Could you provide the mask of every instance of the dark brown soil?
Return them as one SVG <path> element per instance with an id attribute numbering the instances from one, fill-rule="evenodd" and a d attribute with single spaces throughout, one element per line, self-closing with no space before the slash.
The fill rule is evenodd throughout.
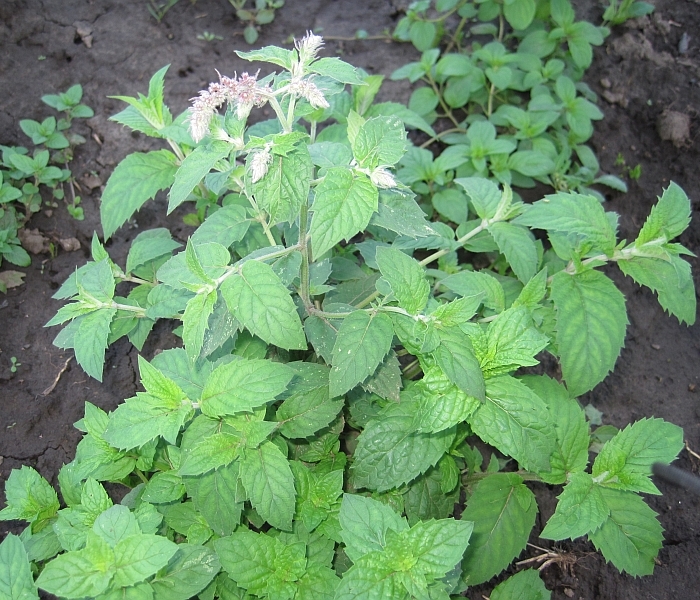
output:
<path id="1" fill-rule="evenodd" d="M 247 49 L 230 5 L 224 0 L 181 0 L 159 25 L 147 12 L 146 0 L 3 0 L 0 5 L 0 145 L 28 144 L 17 123 L 22 118 L 42 119 L 52 113 L 38 98 L 81 82 L 95 117 L 77 126 L 89 142 L 78 148 L 72 170 L 79 180 L 91 174 L 106 182 L 115 165 L 129 152 L 157 147 L 153 142 L 107 119 L 122 107 L 108 95 L 133 95 L 146 90 L 149 77 L 166 63 L 171 65 L 166 81 L 166 100 L 176 115 L 187 107 L 188 100 L 216 76 L 215 68 L 228 75 L 252 68 L 234 55 L 233 49 Z M 699 137 L 700 80 L 700 7 L 696 0 L 657 0 L 655 15 L 631 26 L 619 27 L 597 52 L 586 80 L 601 97 L 605 120 L 598 123 L 592 143 L 605 172 L 622 173 L 615 159 L 621 154 L 630 168 L 641 163 L 642 175 L 627 194 L 612 194 L 605 208 L 620 212 L 621 237 L 634 238 L 660 191 L 672 180 L 683 187 L 693 202 L 693 222 L 680 241 L 693 252 L 700 253 L 700 144 Z M 50 216 L 38 213 L 29 224 L 54 240 L 76 236 L 83 246 L 79 251 L 34 256 L 24 285 L 0 297 L 0 479 L 5 480 L 12 469 L 28 463 L 54 483 L 60 466 L 72 459 L 80 434 L 71 424 L 82 417 L 84 400 L 110 411 L 136 391 L 136 351 L 124 341 L 108 349 L 103 385 L 88 377 L 72 360 L 63 371 L 70 354 L 51 345 L 57 329 L 42 328 L 61 305 L 49 297 L 71 272 L 86 260 L 93 229 L 99 229 L 99 186 L 91 191 L 83 184 L 85 221 L 74 221 L 61 207 Z M 581 400 L 603 412 L 603 422 L 621 426 L 645 416 L 662 417 L 683 427 L 689 449 L 700 452 L 700 325 L 688 328 L 662 312 L 653 294 L 613 271 L 612 275 L 626 296 L 630 322 L 625 346 L 614 373 Z M 647 498 L 667 531 L 654 576 L 638 579 L 620 574 L 585 542 L 564 544 L 562 549 L 577 559 L 569 573 L 552 564 L 544 572 L 544 580 L 556 599 L 697 599 L 700 587 L 700 498 L 659 482 L 663 496 Z M 351 36 L 360 28 L 376 34 L 395 25 L 401 0 L 288 0 L 273 23 L 265 27 L 256 45 L 279 44 L 310 29 L 328 36 Z M 338 54 L 369 72 L 387 74 L 418 55 L 411 45 L 368 41 L 328 41 L 326 55 Z M 167 226 L 183 241 L 192 230 L 181 223 L 182 212 L 166 217 L 162 198 L 137 214 L 132 228 L 121 228 L 107 246 L 118 263 L 124 261 L 130 240 L 143 228 Z M 673 136 L 657 123 L 663 113 L 681 113 L 689 117 L 690 129 Z M 553 512 L 558 489 L 536 488 L 540 510 L 539 528 Z M 175 341 L 165 329 L 157 329 L 143 350 L 148 359 L 158 347 L 173 345 Z M 410 92 L 407 84 L 386 82 L 382 98 L 406 101 Z M 603 9 L 581 1 L 579 15 L 598 23 Z M 700 460 L 684 449 L 677 465 L 697 473 Z M 75 30 L 78 21 L 92 28 L 92 45 L 87 47 Z M 484 585 L 467 592 L 472 600 L 488 595 L 494 585 Z M 210 43 L 196 39 L 205 30 L 225 38 Z M 686 52 L 678 51 L 682 34 L 691 35 Z M 533 535 L 531 542 L 546 549 L 552 544 Z M 21 363 L 15 374 L 10 371 L 11 356 Z M 20 524 L 3 525 L 3 531 L 20 531 Z M 691 260 L 697 283 L 698 260 Z M 530 548 L 521 559 L 540 553 Z"/>

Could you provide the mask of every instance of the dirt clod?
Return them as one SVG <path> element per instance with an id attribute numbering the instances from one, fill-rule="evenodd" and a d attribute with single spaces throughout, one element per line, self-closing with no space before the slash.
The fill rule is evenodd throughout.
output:
<path id="1" fill-rule="evenodd" d="M 656 125 L 658 134 L 661 139 L 665 141 L 671 141 L 676 148 L 680 147 L 686 144 L 690 138 L 690 119 L 689 115 L 676 111 L 666 110 L 658 117 Z"/>

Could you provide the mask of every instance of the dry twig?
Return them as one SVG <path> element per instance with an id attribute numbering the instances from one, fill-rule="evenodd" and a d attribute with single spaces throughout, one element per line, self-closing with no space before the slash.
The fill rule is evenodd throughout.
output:
<path id="1" fill-rule="evenodd" d="M 49 395 L 53 391 L 57 385 L 59 381 L 61 376 L 67 369 L 69 364 L 72 359 L 72 356 L 67 359 L 62 367 L 59 371 L 51 385 L 43 391 L 42 395 L 45 396 Z"/>

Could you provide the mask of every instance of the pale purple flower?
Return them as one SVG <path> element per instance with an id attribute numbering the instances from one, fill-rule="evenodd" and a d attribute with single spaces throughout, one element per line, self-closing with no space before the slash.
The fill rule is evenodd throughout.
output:
<path id="1" fill-rule="evenodd" d="M 220 80 L 209 85 L 208 89 L 200 92 L 198 97 L 192 99 L 193 103 L 188 118 L 190 133 L 194 141 L 199 142 L 208 132 L 211 119 L 220 106 L 226 102 L 233 104 L 236 108 L 239 119 L 245 119 L 248 115 L 253 106 L 263 106 L 268 99 L 269 89 L 259 86 L 257 80 L 257 73 L 252 76 L 244 72 L 239 79 L 235 74 L 233 78 L 219 75 Z"/>
<path id="2" fill-rule="evenodd" d="M 320 89 L 309 78 L 301 80 L 293 81 L 290 85 L 290 90 L 294 93 L 306 99 L 310 103 L 313 108 L 328 108 L 329 104 Z"/>
<path id="3" fill-rule="evenodd" d="M 317 35 L 310 31 L 307 31 L 305 37 L 300 40 L 295 40 L 295 46 L 298 51 L 299 56 L 299 60 L 302 64 L 306 64 L 316 58 L 317 53 L 324 44 L 322 37 Z"/>
<path id="4" fill-rule="evenodd" d="M 267 173 L 272 160 L 272 156 L 268 148 L 263 149 L 265 150 L 254 152 L 250 162 L 251 183 L 255 183 L 262 179 Z"/>

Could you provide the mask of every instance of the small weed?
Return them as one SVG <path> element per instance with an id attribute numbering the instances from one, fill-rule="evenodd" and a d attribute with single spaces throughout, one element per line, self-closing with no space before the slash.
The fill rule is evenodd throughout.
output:
<path id="1" fill-rule="evenodd" d="M 18 369 L 22 364 L 23 363 L 18 362 L 16 357 L 12 356 L 10 359 L 11 363 L 10 370 L 12 373 L 16 373 Z"/>
<path id="2" fill-rule="evenodd" d="M 208 42 L 218 41 L 222 41 L 224 38 L 221 36 L 205 30 L 203 33 L 196 35 L 197 39 Z"/>

